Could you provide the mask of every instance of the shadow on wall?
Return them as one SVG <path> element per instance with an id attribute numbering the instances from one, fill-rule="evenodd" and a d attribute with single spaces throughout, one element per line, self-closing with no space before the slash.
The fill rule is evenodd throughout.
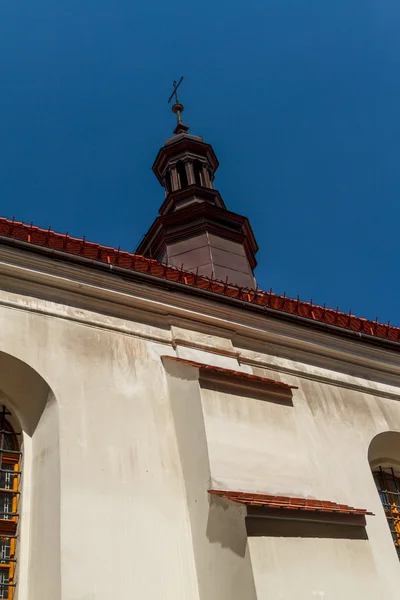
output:
<path id="1" fill-rule="evenodd" d="M 337 539 L 368 540 L 368 537 L 365 526 L 365 518 L 363 523 L 355 524 L 349 521 L 349 523 L 343 522 L 343 517 L 341 523 L 321 523 L 308 521 L 304 521 L 256 518 L 247 516 L 246 521 L 247 535 L 250 537 L 284 537 L 293 538 L 297 537 L 304 538 Z"/>
<path id="2" fill-rule="evenodd" d="M 217 393 L 221 392 L 237 396 L 241 398 L 266 401 L 270 404 L 275 404 L 283 406 L 293 406 L 293 397 L 292 390 L 266 385 L 263 383 L 252 382 L 250 387 L 249 383 L 246 385 L 241 385 L 237 382 L 233 383 L 227 379 L 225 380 L 214 380 L 201 377 L 201 388 L 213 391 Z"/>
<path id="3" fill-rule="evenodd" d="M 244 507 L 236 505 L 216 496 L 211 496 L 209 503 L 209 511 L 206 534 L 210 543 L 218 543 L 224 548 L 228 548 L 234 553 L 242 558 L 246 555 L 247 537 L 245 525 L 245 518 L 246 510 Z"/>
<path id="4" fill-rule="evenodd" d="M 45 381 L 31 366 L 10 355 L 0 351 L 0 391 L 5 397 L 9 399 L 9 408 L 13 409 L 24 432 L 31 436 L 35 430 L 51 393 L 50 387 Z"/>

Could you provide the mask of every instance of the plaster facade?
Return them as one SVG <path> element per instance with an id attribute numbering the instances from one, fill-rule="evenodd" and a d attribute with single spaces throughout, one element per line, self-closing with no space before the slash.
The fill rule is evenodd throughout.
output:
<path id="1" fill-rule="evenodd" d="M 400 463 L 396 433 L 400 434 L 399 348 L 382 347 L 255 312 L 220 301 L 211 295 L 187 293 L 182 287 L 169 288 L 153 278 L 126 277 L 19 249 L 0 245 L 0 394 L 23 431 L 24 460 L 16 600 L 108 600 L 112 598 L 139 598 L 143 600 L 202 600 L 339 599 L 398 600 L 400 566 L 368 461 L 387 458 Z M 330 526 L 296 525 L 246 517 L 246 507 L 208 494 L 210 488 L 323 499 L 364 508 L 375 514 L 366 518 L 365 537 Z M 167 359 L 176 357 L 262 376 L 296 386 L 288 399 L 203 375 L 199 368 Z M 392 431 L 389 443 L 376 435 Z"/>

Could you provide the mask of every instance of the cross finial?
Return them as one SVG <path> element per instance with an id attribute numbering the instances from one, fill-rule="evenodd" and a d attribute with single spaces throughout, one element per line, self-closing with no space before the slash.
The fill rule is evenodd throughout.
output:
<path id="1" fill-rule="evenodd" d="M 181 84 L 183 80 L 183 75 L 177 84 L 176 79 L 173 83 L 174 90 L 168 99 L 168 103 L 170 103 L 174 97 L 175 98 L 175 102 L 172 107 L 172 111 L 176 114 L 177 118 L 177 125 L 174 131 L 175 134 L 186 133 L 189 128 L 183 123 L 181 114 L 184 110 L 184 106 L 179 102 L 178 95 L 178 89 Z"/>
<path id="2" fill-rule="evenodd" d="M 176 105 L 178 102 L 179 104 L 178 93 L 177 91 L 182 82 L 184 78 L 183 76 L 182 76 L 177 84 L 176 79 L 173 83 L 174 90 L 170 96 L 168 100 L 168 102 L 169 104 L 175 95 L 175 101 Z"/>

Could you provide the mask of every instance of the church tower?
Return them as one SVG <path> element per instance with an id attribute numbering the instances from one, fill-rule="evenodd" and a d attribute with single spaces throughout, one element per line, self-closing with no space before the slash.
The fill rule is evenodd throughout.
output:
<path id="1" fill-rule="evenodd" d="M 251 226 L 247 218 L 228 210 L 220 194 L 214 187 L 214 181 L 219 162 L 211 145 L 205 142 L 202 137 L 189 134 L 189 129 L 182 121 L 183 105 L 179 102 L 177 92 L 178 85 L 174 82 L 175 89 L 170 99 L 176 97 L 172 110 L 178 119 L 173 136 L 166 140 L 165 144 L 160 150 L 153 165 L 153 170 L 158 180 L 165 190 L 165 199 L 159 210 L 159 215 L 137 248 L 136 253 L 179 268 L 231 283 L 250 288 L 256 287 L 253 271 L 257 263 L 255 258 L 258 248 Z"/>

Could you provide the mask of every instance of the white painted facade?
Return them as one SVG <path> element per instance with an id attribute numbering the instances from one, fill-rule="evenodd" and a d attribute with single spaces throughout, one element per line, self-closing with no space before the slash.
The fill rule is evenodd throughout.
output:
<path id="1" fill-rule="evenodd" d="M 400 432 L 399 347 L 381 347 L 257 312 L 181 286 L 171 287 L 154 278 L 137 277 L 94 268 L 89 261 L 80 265 L 14 247 L 0 246 L 0 395 L 23 429 L 24 468 L 20 525 L 17 600 L 108 600 L 112 598 L 150 600 L 309 600 L 399 599 L 400 566 L 368 462 L 385 458 L 400 463 L 396 435 L 368 455 L 371 442 L 381 432 Z M 364 508 L 376 514 L 367 518 L 367 539 L 279 535 L 279 527 L 260 536 L 246 533 L 246 507 L 207 494 L 209 488 L 322 499 Z M 219 387 L 199 379 L 199 368 L 161 358 L 168 355 L 259 375 L 297 386 L 290 403 L 246 393 L 246 387 Z"/>

